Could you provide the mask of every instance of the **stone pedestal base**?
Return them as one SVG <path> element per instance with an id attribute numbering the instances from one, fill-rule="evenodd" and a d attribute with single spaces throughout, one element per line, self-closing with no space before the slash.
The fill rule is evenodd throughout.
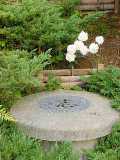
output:
<path id="1" fill-rule="evenodd" d="M 90 149 L 94 149 L 95 146 L 97 142 L 97 140 L 95 139 L 91 140 L 85 141 L 73 141 L 72 143 L 72 147 L 74 152 L 80 152 L 80 153 L 84 150 Z M 43 141 L 41 142 L 44 150 L 47 151 L 51 150 L 55 145 L 56 144 L 62 143 L 61 142 L 47 141 Z"/>
<path id="2" fill-rule="evenodd" d="M 88 149 L 93 149 L 95 146 L 97 142 L 97 141 L 95 138 L 94 140 L 84 141 L 76 141 L 72 142 L 72 146 L 74 151 L 80 151 Z"/>

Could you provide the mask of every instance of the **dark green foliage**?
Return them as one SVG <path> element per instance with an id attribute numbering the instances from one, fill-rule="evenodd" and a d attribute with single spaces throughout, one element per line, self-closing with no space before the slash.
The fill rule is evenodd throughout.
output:
<path id="1" fill-rule="evenodd" d="M 87 80 L 87 87 L 89 91 L 99 92 L 100 93 L 105 96 L 113 98 L 119 95 L 120 97 L 120 69 L 118 68 L 113 67 L 109 67 L 104 70 L 93 73 Z"/>
<path id="2" fill-rule="evenodd" d="M 46 0 L 22 0 L 22 4 L 15 4 L 11 5 L 7 4 L 6 5 L 2 4 L 0 6 L 0 19 L 1 25 L 0 34 L 2 35 L 3 39 L 1 44 L 1 48 L 5 47 L 10 48 L 17 48 L 31 50 L 37 48 L 37 52 L 42 51 L 44 51 L 52 47 L 53 57 L 55 54 L 62 53 L 60 52 L 65 53 L 68 43 L 72 43 L 82 29 L 86 29 L 86 27 L 96 21 L 97 21 L 98 18 L 102 16 L 102 13 L 98 12 L 87 14 L 85 16 L 81 16 L 79 12 L 77 12 L 68 17 L 63 17 L 63 7 L 60 5 L 50 2 Z M 73 2 L 75 1 L 70 1 Z"/>
<path id="3" fill-rule="evenodd" d="M 104 138 L 103 137 L 97 146 L 96 145 L 96 150 L 103 151 L 103 152 L 108 149 L 114 149 L 112 150 L 120 149 L 120 123 L 117 123 L 113 128 L 111 134 L 107 136 Z"/>
<path id="4" fill-rule="evenodd" d="M 114 126 L 111 134 L 101 139 L 97 145 L 95 151 L 91 151 L 87 153 L 88 157 L 88 160 L 119 160 L 120 158 L 120 123 L 119 123 Z"/>
<path id="5" fill-rule="evenodd" d="M 112 100 L 112 107 L 120 111 L 120 96 L 116 97 L 116 98 Z"/>
<path id="6" fill-rule="evenodd" d="M 61 87 L 60 80 L 52 74 L 51 73 L 48 77 L 48 80 L 45 86 L 45 89 L 48 91 L 57 90 L 55 89 L 60 89 Z"/>
<path id="7" fill-rule="evenodd" d="M 106 23 L 108 22 L 104 22 L 102 19 L 98 19 L 97 21 L 90 25 L 89 24 L 86 30 L 88 30 L 90 34 L 95 35 L 102 34 L 100 35 L 105 35 L 107 38 L 107 35 L 111 34 L 110 26 Z"/>
<path id="8" fill-rule="evenodd" d="M 36 76 L 38 71 L 42 69 L 48 64 L 48 60 L 50 60 L 48 52 L 46 53 L 42 53 L 38 56 L 35 56 L 32 58 L 31 59 L 27 51 L 22 51 L 16 50 L 18 51 L 4 51 L 0 52 L 0 104 L 1 104 L 5 106 L 10 107 L 16 99 L 20 98 L 23 95 L 33 93 L 38 90 L 39 90 L 40 86 L 40 83 Z"/>
<path id="9" fill-rule="evenodd" d="M 80 0 L 59 0 L 56 2 L 60 2 L 61 7 L 62 5 L 64 16 L 69 16 L 75 12 L 75 7 L 80 4 Z"/>
<path id="10" fill-rule="evenodd" d="M 1 160 L 44 160 L 43 155 L 43 153 L 39 143 L 33 139 L 31 139 L 27 137 L 18 130 L 14 124 L 10 124 L 9 122 L 5 122 L 1 124 L 0 129 L 1 129 L 0 136 L 0 156 Z"/>
<path id="11" fill-rule="evenodd" d="M 88 78 L 86 80 L 87 83 L 86 88 L 88 91 L 96 92 L 113 99 L 113 102 L 112 103 L 114 108 L 120 109 L 120 69 L 118 68 L 116 68 L 111 66 L 105 69 L 106 70 L 96 72 L 94 73 Z"/>

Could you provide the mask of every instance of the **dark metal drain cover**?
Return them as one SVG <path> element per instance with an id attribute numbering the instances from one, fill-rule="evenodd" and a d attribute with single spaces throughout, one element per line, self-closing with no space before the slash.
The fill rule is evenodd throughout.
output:
<path id="1" fill-rule="evenodd" d="M 87 99 L 78 95 L 71 94 L 61 93 L 62 94 L 58 94 L 54 95 L 56 94 L 51 95 L 43 96 L 38 103 L 39 103 L 40 108 L 44 109 L 48 111 L 57 112 L 63 112 L 72 111 L 72 112 L 76 111 L 80 111 L 85 109 L 89 107 L 90 103 Z"/>

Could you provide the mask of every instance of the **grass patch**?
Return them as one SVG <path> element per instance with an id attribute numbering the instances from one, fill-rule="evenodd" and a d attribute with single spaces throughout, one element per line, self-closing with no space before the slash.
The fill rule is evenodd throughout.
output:
<path id="1" fill-rule="evenodd" d="M 30 138 L 25 135 L 17 128 L 15 124 L 4 120 L 0 121 L 0 130 L 1 128 L 0 137 L 0 156 L 1 160 L 79 160 L 79 156 L 78 155 L 73 153 L 72 150 L 71 144 L 66 142 L 62 143 L 58 145 L 56 144 L 54 148 L 50 151 L 49 152 L 45 152 L 38 141 L 32 138 Z"/>

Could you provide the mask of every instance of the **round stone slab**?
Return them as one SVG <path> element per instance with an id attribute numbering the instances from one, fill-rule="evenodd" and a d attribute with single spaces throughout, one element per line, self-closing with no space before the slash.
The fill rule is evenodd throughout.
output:
<path id="1" fill-rule="evenodd" d="M 65 140 L 74 141 L 92 141 L 90 140 L 105 136 L 111 132 L 112 125 L 118 120 L 119 116 L 118 112 L 117 112 L 110 107 L 110 103 L 107 99 L 95 94 L 82 91 L 83 92 L 77 91 L 71 91 L 59 90 L 61 91 L 50 92 L 46 92 L 33 95 L 25 97 L 14 106 L 12 107 L 11 112 L 20 127 L 30 136 L 38 138 L 42 140 L 53 141 L 61 141 Z M 56 106 L 65 104 L 61 110 L 61 106 Z"/>

